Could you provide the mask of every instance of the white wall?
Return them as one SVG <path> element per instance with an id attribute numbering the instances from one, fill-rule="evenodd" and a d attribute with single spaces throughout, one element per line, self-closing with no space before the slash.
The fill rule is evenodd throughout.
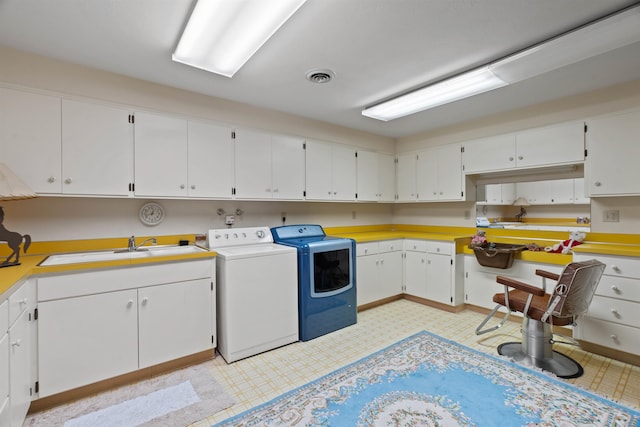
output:
<path id="1" fill-rule="evenodd" d="M 165 208 L 166 218 L 159 226 L 149 227 L 141 223 L 138 218 L 139 208 L 149 200 L 128 199 L 41 197 L 34 199 L 1 203 L 5 212 L 4 224 L 7 229 L 31 236 L 34 241 L 45 241 L 135 236 L 156 236 L 182 234 L 200 234 L 209 229 L 226 227 L 223 218 L 216 213 L 220 207 L 228 214 L 235 214 L 237 208 L 244 212 L 237 217 L 235 227 L 266 226 L 282 226 L 281 213 L 286 212 L 286 224 L 313 223 L 327 227 L 392 223 L 392 206 L 388 204 L 362 203 L 306 202 L 280 202 L 262 201 L 258 202 L 179 200 L 155 200 Z"/>

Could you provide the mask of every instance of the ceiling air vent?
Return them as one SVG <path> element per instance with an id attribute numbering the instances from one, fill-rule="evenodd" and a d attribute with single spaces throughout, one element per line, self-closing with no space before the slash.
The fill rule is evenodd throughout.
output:
<path id="1" fill-rule="evenodd" d="M 306 72 L 306 79 L 314 83 L 321 84 L 330 82 L 335 76 L 334 72 L 328 69 L 317 69 Z"/>

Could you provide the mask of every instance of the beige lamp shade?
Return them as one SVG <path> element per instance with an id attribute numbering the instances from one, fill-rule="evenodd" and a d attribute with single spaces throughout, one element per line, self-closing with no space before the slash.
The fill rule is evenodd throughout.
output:
<path id="1" fill-rule="evenodd" d="M 525 197 L 518 197 L 513 203 L 512 205 L 515 206 L 530 206 L 530 204 Z"/>
<path id="2" fill-rule="evenodd" d="M 37 195 L 12 171 L 4 163 L 0 163 L 0 201 L 28 199 L 37 197 Z"/>

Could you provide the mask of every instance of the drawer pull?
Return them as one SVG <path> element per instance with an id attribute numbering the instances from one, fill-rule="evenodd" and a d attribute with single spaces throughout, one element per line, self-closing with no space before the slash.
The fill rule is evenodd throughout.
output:
<path id="1" fill-rule="evenodd" d="M 616 265 L 612 265 L 612 267 L 611 267 L 613 271 L 617 272 L 615 273 L 619 273 L 621 272 L 620 268 Z"/>
<path id="2" fill-rule="evenodd" d="M 621 317 L 618 311 L 616 310 L 618 309 L 613 308 L 610 310 L 613 315 L 618 318 L 620 318 Z"/>
<path id="3" fill-rule="evenodd" d="M 612 340 L 617 341 L 618 339 L 617 335 L 613 334 L 610 336 Z"/>
<path id="4" fill-rule="evenodd" d="M 614 285 L 611 288 L 613 292 L 617 293 L 618 295 L 620 292 L 620 291 L 618 287 Z"/>

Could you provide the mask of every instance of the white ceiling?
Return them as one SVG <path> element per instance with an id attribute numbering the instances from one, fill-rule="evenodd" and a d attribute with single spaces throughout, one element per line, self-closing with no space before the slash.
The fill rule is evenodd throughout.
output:
<path id="1" fill-rule="evenodd" d="M 231 79 L 172 62 L 171 57 L 195 0 L 0 0 L 0 45 L 213 96 L 311 118 L 376 134 L 398 138 L 627 81 L 640 80 L 640 42 L 527 81 L 390 122 L 381 122 L 361 116 L 362 108 L 398 93 L 489 62 L 634 3 L 627 0 L 309 0 Z M 335 72 L 336 78 L 328 84 L 312 84 L 304 78 L 308 70 L 327 67 Z"/>

